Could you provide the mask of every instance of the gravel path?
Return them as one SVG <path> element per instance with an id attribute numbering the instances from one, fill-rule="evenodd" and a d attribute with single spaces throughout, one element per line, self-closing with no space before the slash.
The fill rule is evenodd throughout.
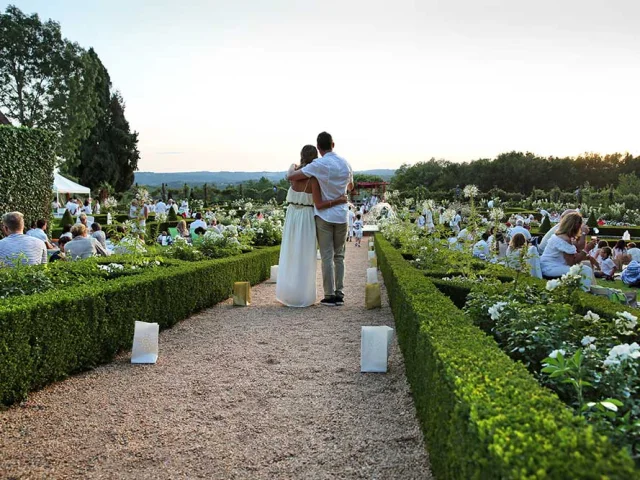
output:
<path id="1" fill-rule="evenodd" d="M 317 305 L 306 309 L 288 309 L 274 302 L 275 285 L 262 284 L 252 289 L 253 305 L 234 308 L 228 300 L 161 333 L 158 365 L 130 365 L 129 354 L 120 355 L 114 362 L 33 393 L 26 402 L 0 413 L 0 478 L 120 478 L 303 479 L 431 479 L 422 437 L 404 372 L 402 357 L 394 340 L 388 374 L 363 374 L 359 373 L 360 325 L 394 325 L 383 287 L 383 308 L 371 312 L 364 309 L 367 252 L 365 241 L 360 249 L 347 244 L 346 306 L 330 308 Z M 320 268 L 318 264 L 318 289 L 321 294 Z"/>

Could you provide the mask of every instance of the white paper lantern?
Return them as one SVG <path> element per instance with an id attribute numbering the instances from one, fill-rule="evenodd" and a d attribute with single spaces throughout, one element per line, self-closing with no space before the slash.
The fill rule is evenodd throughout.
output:
<path id="1" fill-rule="evenodd" d="M 368 259 L 370 260 L 374 258 L 376 258 L 376 254 L 375 251 L 368 251 Z"/>
<path id="2" fill-rule="evenodd" d="M 378 281 L 377 268 L 367 268 L 367 282 L 365 283 L 372 284 L 378 283 Z"/>
<path id="3" fill-rule="evenodd" d="M 131 363 L 138 364 L 155 364 L 158 357 L 158 346 L 159 324 L 136 321 L 135 326 L 131 359 Z"/>
<path id="4" fill-rule="evenodd" d="M 269 283 L 275 283 L 277 282 L 278 272 L 278 265 L 273 265 L 275 266 L 271 266 Z"/>
<path id="5" fill-rule="evenodd" d="M 388 366 L 388 356 L 393 337 L 394 330 L 390 327 L 386 326 L 363 326 L 361 329 L 361 372 L 387 372 Z"/>

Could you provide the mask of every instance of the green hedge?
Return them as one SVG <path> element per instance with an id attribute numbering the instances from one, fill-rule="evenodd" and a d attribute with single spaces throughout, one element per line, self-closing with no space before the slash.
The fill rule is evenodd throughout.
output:
<path id="1" fill-rule="evenodd" d="M 633 462 L 626 452 L 616 450 L 605 437 L 598 435 L 581 417 L 575 417 L 556 395 L 540 386 L 521 364 L 514 362 L 500 350 L 495 341 L 477 327 L 422 273 L 413 267 L 380 235 L 376 235 L 376 250 L 396 322 L 396 328 L 416 406 L 428 446 L 433 474 L 440 479 L 499 479 L 638 478 Z"/>
<path id="2" fill-rule="evenodd" d="M 0 214 L 10 211 L 19 211 L 24 214 L 26 226 L 40 218 L 49 220 L 51 212 L 53 173 L 55 162 L 55 151 L 56 143 L 55 136 L 50 132 L 36 129 L 20 128 L 9 126 L 0 126 Z"/>
<path id="3" fill-rule="evenodd" d="M 161 328 L 167 328 L 197 312 L 231 296 L 233 281 L 249 281 L 254 284 L 268 278 L 270 266 L 278 263 L 279 247 L 270 247 L 234 257 L 193 263 L 172 261 L 170 267 L 154 269 L 138 275 L 110 280 L 105 287 L 98 289 L 82 285 L 4 301 L 0 307 L 0 403 L 9 404 L 24 399 L 29 391 L 64 378 L 68 375 L 112 360 L 118 351 L 131 348 L 135 320 L 159 323 Z"/>

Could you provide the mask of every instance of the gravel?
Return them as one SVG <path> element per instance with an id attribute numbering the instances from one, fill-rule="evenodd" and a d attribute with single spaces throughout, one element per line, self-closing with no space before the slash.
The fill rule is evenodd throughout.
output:
<path id="1" fill-rule="evenodd" d="M 348 243 L 345 307 L 314 306 L 306 309 L 283 308 L 274 300 L 275 284 L 253 286 L 251 307 L 232 307 L 230 300 L 202 312 L 161 333 L 159 359 L 157 365 L 130 365 L 128 352 L 121 355 L 112 363 L 36 391 L 23 403 L 0 413 L 0 478 L 115 478 L 156 479 L 173 478 L 246 479 L 300 478 L 309 479 L 430 479 L 429 461 L 406 379 L 402 357 L 394 340 L 387 374 L 360 374 L 359 369 L 361 325 L 394 325 L 383 286 L 383 309 L 364 310 L 367 252 L 365 239 L 362 249 Z M 318 264 L 318 295 L 322 294 Z"/>

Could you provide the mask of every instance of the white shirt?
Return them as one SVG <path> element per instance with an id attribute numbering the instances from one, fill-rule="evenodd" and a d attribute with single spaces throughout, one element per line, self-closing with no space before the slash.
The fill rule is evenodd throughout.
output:
<path id="1" fill-rule="evenodd" d="M 333 152 L 328 152 L 322 157 L 315 160 L 310 164 L 302 168 L 302 173 L 308 177 L 315 177 L 318 181 L 322 195 L 324 201 L 337 199 L 347 192 L 347 186 L 353 182 L 353 173 L 350 164 L 344 159 Z M 315 215 L 329 223 L 343 224 L 348 222 L 348 207 L 346 203 L 344 204 L 336 205 L 323 210 L 318 210 L 314 205 Z"/>
<path id="2" fill-rule="evenodd" d="M 349 210 L 348 215 L 349 226 L 352 227 L 353 227 L 354 222 L 355 218 L 355 213 L 351 210 Z"/>
<path id="3" fill-rule="evenodd" d="M 541 266 L 543 275 L 550 277 L 558 277 L 568 272 L 570 268 L 565 259 L 564 254 L 572 255 L 577 253 L 576 247 L 555 234 L 549 240 L 544 251 L 540 259 Z"/>
<path id="4" fill-rule="evenodd" d="M 605 275 L 610 276 L 615 268 L 615 264 L 611 258 L 610 257 L 606 259 L 604 259 L 600 258 L 599 261 L 600 267 L 602 271 Z"/>
<path id="5" fill-rule="evenodd" d="M 423 228 L 425 225 L 425 219 L 423 215 L 420 215 L 417 220 L 417 223 L 418 227 Z"/>
<path id="6" fill-rule="evenodd" d="M 193 231 L 198 228 L 201 227 L 207 230 L 208 226 L 207 228 L 207 223 L 200 219 L 201 220 L 195 220 L 195 221 L 191 223 L 190 228 L 191 231 Z"/>
<path id="7" fill-rule="evenodd" d="M 28 230 L 27 235 L 37 238 L 41 240 L 46 243 L 47 241 L 48 243 L 48 238 L 46 232 L 39 228 L 34 228 L 36 229 Z"/>
<path id="8" fill-rule="evenodd" d="M 93 213 L 90 205 L 89 205 L 82 207 L 82 212 L 88 215 L 91 215 Z"/>
<path id="9" fill-rule="evenodd" d="M 156 214 L 162 214 L 166 213 L 166 205 L 164 202 L 160 201 L 155 205 L 155 210 Z"/>
<path id="10" fill-rule="evenodd" d="M 516 226 L 510 229 L 510 239 L 511 237 L 512 239 L 515 234 L 520 233 L 524 235 L 527 241 L 531 240 L 531 235 L 529 231 L 525 228 L 522 226 Z"/>
<path id="11" fill-rule="evenodd" d="M 78 208 L 78 206 L 75 202 L 69 201 L 66 205 L 66 209 L 73 215 L 75 215 Z"/>
<path id="12" fill-rule="evenodd" d="M 473 247 L 473 256 L 478 257 L 484 257 L 484 259 L 488 259 L 490 256 L 490 249 L 489 245 L 487 241 L 481 239 L 481 240 L 476 243 Z"/>
<path id="13" fill-rule="evenodd" d="M 461 216 L 458 214 L 457 213 L 452 221 L 452 226 L 457 225 L 459 225 L 461 221 Z"/>
<path id="14" fill-rule="evenodd" d="M 36 238 L 28 235 L 18 234 L 12 234 L 0 240 L 0 262 L 13 266 L 20 256 L 24 255 L 22 262 L 31 265 L 47 263 L 47 250 L 45 244 L 42 240 Z"/>

